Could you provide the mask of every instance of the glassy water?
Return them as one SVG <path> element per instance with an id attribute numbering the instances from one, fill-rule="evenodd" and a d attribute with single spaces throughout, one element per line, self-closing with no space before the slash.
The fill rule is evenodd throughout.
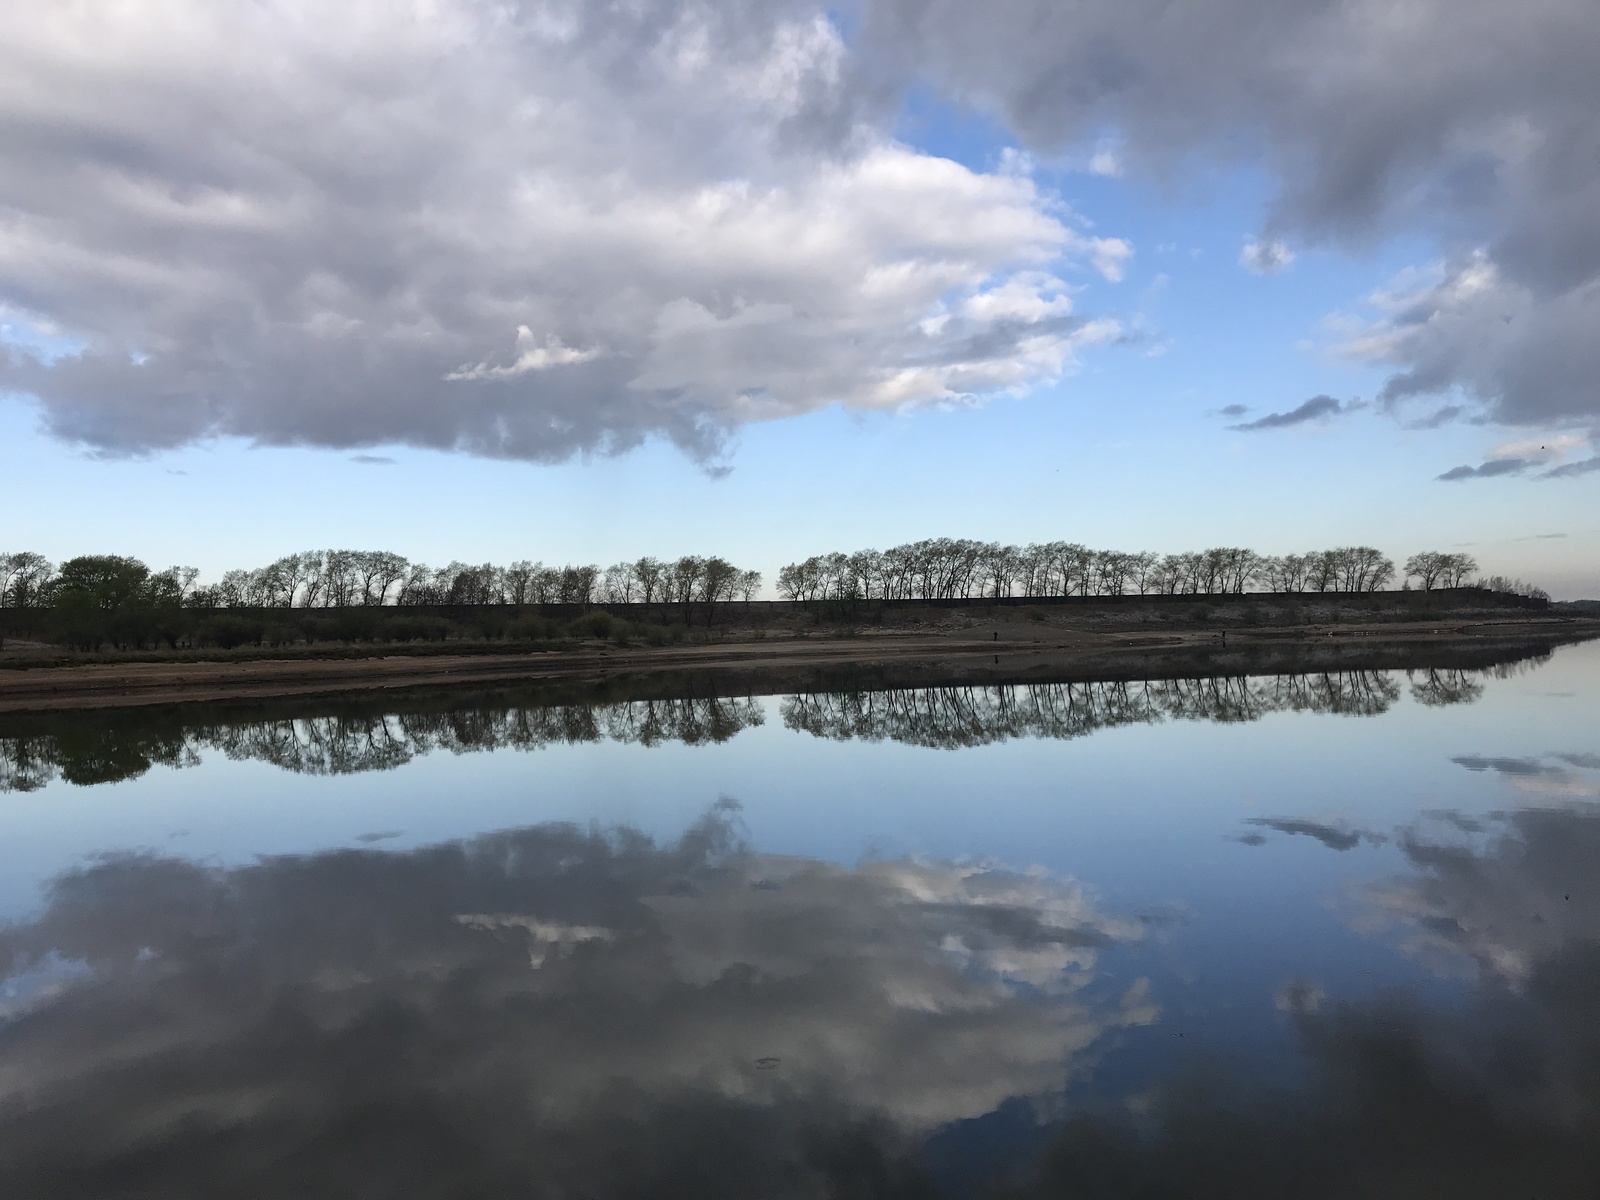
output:
<path id="1" fill-rule="evenodd" d="M 7 1196 L 1343 1196 L 1348 1195 L 1593 1196 L 1600 1162 L 1600 642 L 1493 668 L 758 696 L 544 702 L 532 691 L 0 719 L 0 1182 Z"/>

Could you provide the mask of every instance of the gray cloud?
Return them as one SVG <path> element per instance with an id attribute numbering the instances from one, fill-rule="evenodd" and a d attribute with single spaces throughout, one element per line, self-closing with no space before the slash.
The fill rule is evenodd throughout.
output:
<path id="1" fill-rule="evenodd" d="M 882 58 L 1000 117 L 1030 145 L 1053 148 L 1090 144 L 1114 128 L 1124 171 L 1168 177 L 1192 164 L 1238 163 L 1265 168 L 1279 184 L 1259 240 L 1365 247 L 1394 232 L 1422 233 L 1438 246 L 1438 265 L 1403 276 L 1376 299 L 1380 312 L 1348 352 L 1391 368 L 1387 403 L 1461 390 L 1477 410 L 1509 423 L 1561 422 L 1600 413 L 1600 340 L 1594 337 L 1600 265 L 1600 29 L 1588 0 L 1547 0 L 1510 6 L 1497 0 L 1427 1 L 1407 5 L 1399 21 L 1390 5 L 1293 0 L 1267 6 L 1250 0 L 1096 0 L 1065 6 L 1046 0 L 1008 0 L 976 7 L 953 0 L 876 0 L 868 4 L 867 39 Z"/>
<path id="2" fill-rule="evenodd" d="M 1588 752 L 1575 752 L 1571 753 L 1564 753 L 1557 756 L 1563 761 L 1581 768 L 1600 770 L 1600 754 Z"/>
<path id="3" fill-rule="evenodd" d="M 1275 239 L 1251 240 L 1247 241 L 1240 253 L 1240 264 L 1254 274 L 1273 274 L 1285 269 L 1293 262 L 1295 255 L 1284 243 Z"/>
<path id="4" fill-rule="evenodd" d="M 1105 1033 L 1155 1017 L 1139 988 L 1108 1001 L 1086 996 L 1099 947 L 1140 937 L 1141 923 L 1099 912 L 1071 880 L 920 861 L 875 862 L 854 870 L 798 857 L 753 854 L 739 842 L 736 816 L 721 806 L 674 843 L 659 846 L 635 830 L 588 831 L 552 824 L 396 854 L 365 850 L 268 859 L 229 870 L 153 855 L 110 858 L 57 879 L 38 919 L 0 929 L 9 1007 L 0 1043 L 0 1137 L 16 1194 L 55 1195 L 72 1179 L 87 1193 L 134 1170 L 151 1194 L 293 1196 L 335 1194 L 737 1196 L 772 1194 L 766 1171 L 781 1163 L 785 1196 L 848 1194 L 831 1156 L 901 1154 L 929 1127 L 987 1112 L 1008 1098 L 1055 1090 Z"/>
<path id="5" fill-rule="evenodd" d="M 1307 836 L 1334 850 L 1345 851 L 1356 847 L 1364 841 L 1373 844 L 1379 844 L 1386 840 L 1383 835 L 1314 820 L 1293 818 L 1250 818 L 1245 820 L 1246 824 L 1269 828 L 1285 834 Z"/>
<path id="6" fill-rule="evenodd" d="M 1498 774 L 1525 777 L 1551 773 L 1555 770 L 1530 758 L 1499 757 L 1470 755 L 1452 757 L 1452 762 L 1474 772 L 1492 771 Z"/>
<path id="7" fill-rule="evenodd" d="M 1458 405 L 1444 405 L 1426 417 L 1420 418 L 1407 423 L 1406 428 L 1416 430 L 1429 430 L 1439 428 L 1452 422 L 1462 415 L 1464 409 Z"/>
<path id="8" fill-rule="evenodd" d="M 1600 810 L 1590 803 L 1569 807 L 1536 807 L 1500 816 L 1497 831 L 1480 851 L 1452 842 L 1438 842 L 1413 829 L 1399 839 L 1400 846 L 1419 874 L 1378 887 L 1371 896 L 1380 909 L 1412 929 L 1412 948 L 1442 960 L 1456 954 L 1473 960 L 1484 974 L 1521 984 L 1547 960 L 1573 945 L 1593 948 L 1600 929 L 1600 895 L 1589 883 L 1593 858 L 1600 849 Z"/>
<path id="9" fill-rule="evenodd" d="M 1233 431 L 1262 431 L 1290 427 L 1336 415 L 1346 410 L 1337 399 L 1324 394 L 1313 397 L 1288 412 L 1273 413 L 1253 421 L 1229 426 Z"/>
<path id="10" fill-rule="evenodd" d="M 34 395 L 53 433 L 109 454 L 149 450 L 215 434 L 343 448 L 402 443 L 545 461 L 665 437 L 705 460 L 737 425 L 837 405 L 881 409 L 1022 390 L 1071 370 L 1081 348 L 1115 338 L 1116 323 L 1077 315 L 1063 273 L 1120 274 L 1129 246 L 1085 232 L 1014 163 L 984 175 L 894 142 L 839 33 L 811 3 L 653 2 L 629 6 L 471 0 L 299 9 L 182 1 L 88 12 L 66 5 L 0 13 L 0 70 L 11 83 L 0 103 L 0 204 L 8 213 L 0 301 L 29 337 L 0 347 L 0 387 Z"/>
<path id="11" fill-rule="evenodd" d="M 358 464 L 379 466 L 394 465 L 396 461 L 393 457 L 381 455 L 363 454 L 352 455 L 350 461 Z"/>
<path id="12" fill-rule="evenodd" d="M 1462 465 L 1451 469 L 1436 477 L 1442 481 L 1458 481 L 1475 478 L 1490 478 L 1523 473 L 1531 464 L 1529 460 L 1518 458 L 1507 458 L 1490 460 L 1478 466 Z"/>
<path id="13" fill-rule="evenodd" d="M 1543 473 L 1539 478 L 1568 478 L 1586 475 L 1600 470 L 1600 455 L 1588 459 L 1559 466 Z"/>
<path id="14" fill-rule="evenodd" d="M 1228 405 L 1216 410 L 1217 414 L 1226 417 L 1237 417 L 1242 416 L 1250 411 L 1249 406 L 1235 403 Z"/>

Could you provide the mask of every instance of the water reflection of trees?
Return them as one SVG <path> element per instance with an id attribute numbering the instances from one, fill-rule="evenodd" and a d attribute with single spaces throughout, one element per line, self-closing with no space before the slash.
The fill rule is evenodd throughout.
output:
<path id="1" fill-rule="evenodd" d="M 39 731 L 0 737 L 0 792 L 36 790 L 57 778 L 82 786 L 137 777 L 155 765 L 189 766 L 206 750 L 219 751 L 234 760 L 265 762 L 299 774 L 336 775 L 392 769 L 437 750 L 456 754 L 610 741 L 647 746 L 676 742 L 692 745 L 721 742 L 764 720 L 758 699 L 704 697 L 567 704 L 504 703 L 389 712 L 343 709 L 330 713 L 243 718 L 146 717 L 121 721 L 65 715 Z M 1237 723 L 1289 711 L 1371 716 L 1389 711 L 1402 694 L 1394 673 L 1378 669 L 1262 676 L 917 688 L 799 694 L 784 699 L 780 708 L 787 727 L 830 739 L 892 740 L 925 746 L 957 748 L 1025 737 L 1070 739 L 1121 726 L 1185 720 Z M 1474 702 L 1483 692 L 1482 671 L 1430 670 L 1408 673 L 1412 698 L 1431 706 Z"/>
<path id="2" fill-rule="evenodd" d="M 338 714 L 182 725 L 174 728 L 102 729 L 82 734 L 72 722 L 51 733 L 0 739 L 0 791 L 32 791 L 59 777 L 75 784 L 89 784 L 136 777 L 154 765 L 183 766 L 196 761 L 201 750 L 218 750 L 231 759 L 265 762 L 299 774 L 338 775 L 397 768 L 416 757 L 440 751 L 459 754 L 506 749 L 535 750 L 551 745 L 610 741 L 650 746 L 673 741 L 692 745 L 721 742 L 764 720 L 759 701 L 735 697 L 643 700 L 611 704 L 456 709 L 400 713 Z"/>
<path id="3" fill-rule="evenodd" d="M 1399 700 L 1400 688 L 1389 671 L 1350 671 L 1257 677 L 1221 677 L 1167 680 L 1053 683 L 803 694 L 785 700 L 781 709 L 786 726 L 830 739 L 890 740 L 935 747 L 973 746 L 1022 737 L 1070 739 L 1121 726 L 1190 719 L 1233 724 L 1257 720 L 1269 713 L 1295 711 L 1368 716 L 1383 714 Z M 1462 689 L 1457 700 L 1434 700 L 1430 703 L 1469 702 L 1479 694 Z"/>

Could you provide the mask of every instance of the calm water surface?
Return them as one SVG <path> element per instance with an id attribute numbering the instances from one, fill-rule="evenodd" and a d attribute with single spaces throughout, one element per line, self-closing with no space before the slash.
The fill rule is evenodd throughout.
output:
<path id="1" fill-rule="evenodd" d="M 1499 668 L 558 704 L 523 694 L 0 719 L 0 1192 L 7 1196 L 1593 1196 L 1600 1176 L 1600 642 Z"/>

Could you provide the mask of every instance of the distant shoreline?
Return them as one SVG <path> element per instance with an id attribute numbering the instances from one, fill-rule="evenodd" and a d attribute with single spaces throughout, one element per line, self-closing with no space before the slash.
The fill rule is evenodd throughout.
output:
<path id="1" fill-rule="evenodd" d="M 735 694 L 863 688 L 1421 668 L 1482 668 L 1600 637 L 1600 619 L 1543 617 L 1467 618 L 1307 625 L 1149 629 L 1079 628 L 1019 619 L 972 620 L 941 630 L 847 630 L 656 647 L 577 643 L 549 649 L 507 645 L 342 648 L 322 654 L 199 658 L 176 655 L 58 665 L 15 664 L 0 673 L 0 713 L 106 709 L 288 697 L 467 688 L 521 683 L 547 685 L 554 691 L 620 688 L 644 696 Z"/>

